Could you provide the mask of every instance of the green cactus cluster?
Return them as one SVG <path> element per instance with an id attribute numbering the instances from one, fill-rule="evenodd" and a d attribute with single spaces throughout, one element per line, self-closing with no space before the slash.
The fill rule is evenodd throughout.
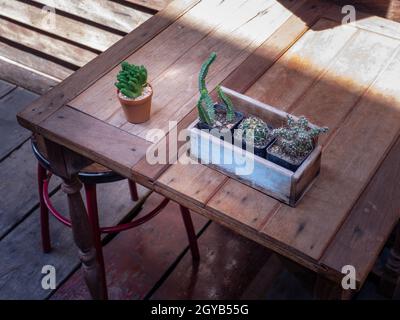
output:
<path id="1" fill-rule="evenodd" d="M 139 66 L 124 61 L 121 65 L 121 69 L 118 74 L 117 77 L 118 82 L 115 83 L 115 85 L 123 95 L 129 98 L 134 99 L 142 95 L 143 90 L 147 83 L 147 76 L 148 76 L 146 68 L 143 65 Z"/>
<path id="2" fill-rule="evenodd" d="M 328 127 L 316 128 L 310 128 L 308 120 L 302 115 L 297 121 L 292 117 L 288 115 L 287 122 L 287 126 L 275 129 L 272 131 L 272 135 L 277 136 L 277 143 L 283 152 L 289 156 L 294 157 L 303 157 L 313 150 L 314 146 L 314 139 L 321 134 L 328 131 Z"/>
<path id="3" fill-rule="evenodd" d="M 253 145 L 257 147 L 261 147 L 265 146 L 268 142 L 271 136 L 271 131 L 266 123 L 261 119 L 254 116 L 250 116 L 243 120 L 235 131 L 235 139 L 242 139 L 248 144 Z"/>
<path id="4" fill-rule="evenodd" d="M 215 60 L 217 56 L 215 52 L 212 52 L 206 61 L 202 65 L 199 74 L 198 82 L 200 95 L 197 105 L 200 120 L 205 123 L 211 126 L 215 123 L 215 105 L 212 99 L 206 86 L 206 77 L 208 73 L 209 69 L 211 65 Z M 225 106 L 227 111 L 226 113 L 226 117 L 229 122 L 233 121 L 235 118 L 235 114 L 232 102 L 229 97 L 225 95 L 220 86 L 218 86 L 217 91 L 219 98 Z"/>

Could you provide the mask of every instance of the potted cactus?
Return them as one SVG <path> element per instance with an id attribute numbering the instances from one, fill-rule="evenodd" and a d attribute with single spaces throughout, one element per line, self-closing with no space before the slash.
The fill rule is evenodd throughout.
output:
<path id="1" fill-rule="evenodd" d="M 253 116 L 249 116 L 244 119 L 235 130 L 234 135 L 234 139 L 238 141 L 242 140 L 242 146 L 245 150 L 248 144 L 254 148 L 254 154 L 264 158 L 266 157 L 266 149 L 274 139 L 273 135 L 271 134 L 272 128 L 266 124 L 263 120 L 257 117 Z"/>
<path id="2" fill-rule="evenodd" d="M 199 87 L 200 97 L 197 104 L 197 107 L 199 115 L 199 122 L 197 126 L 200 129 L 208 129 L 206 130 L 217 129 L 220 131 L 229 130 L 233 132 L 233 130 L 243 118 L 243 114 L 239 112 L 235 112 L 232 102 L 229 97 L 224 94 L 220 87 L 217 87 L 218 96 L 222 103 L 214 103 L 206 86 L 206 82 L 205 80 L 211 65 L 215 60 L 217 56 L 214 51 L 203 64 L 199 74 Z"/>
<path id="3" fill-rule="evenodd" d="M 151 85 L 147 81 L 147 69 L 143 66 L 137 66 L 124 61 L 121 65 L 121 69 L 117 76 L 118 82 L 114 83 L 118 90 L 118 98 L 126 116 L 127 121 L 134 124 L 146 122 L 150 119 L 151 103 L 153 92 Z"/>
<path id="4" fill-rule="evenodd" d="M 296 121 L 291 116 L 287 116 L 287 126 L 272 130 L 272 135 L 276 136 L 276 140 L 267 150 L 267 160 L 271 161 L 294 172 L 303 162 L 315 147 L 317 138 L 321 134 L 327 132 L 328 128 L 325 127 L 321 128 L 316 127 L 310 128 L 308 120 L 303 116 Z"/>

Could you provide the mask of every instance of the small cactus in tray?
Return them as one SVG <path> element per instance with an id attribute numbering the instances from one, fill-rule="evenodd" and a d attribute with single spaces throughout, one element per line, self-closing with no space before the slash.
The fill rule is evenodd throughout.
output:
<path id="1" fill-rule="evenodd" d="M 253 145 L 260 148 L 264 147 L 270 142 L 272 137 L 270 128 L 268 126 L 263 120 L 254 116 L 250 116 L 243 120 L 235 131 L 235 139 L 242 139 L 248 144 Z"/>
<path id="2" fill-rule="evenodd" d="M 306 156 L 313 150 L 315 138 L 319 135 L 328 131 L 328 128 L 324 127 L 320 128 L 310 128 L 308 120 L 304 116 L 300 117 L 297 121 L 292 118 L 294 117 L 288 116 L 287 121 L 287 126 L 272 130 L 272 134 L 277 138 L 277 145 L 279 146 L 283 153 L 292 158 L 301 158 Z"/>
<path id="3" fill-rule="evenodd" d="M 115 83 L 115 85 L 123 95 L 130 99 L 134 99 L 142 95 L 143 90 L 147 83 L 147 72 L 146 68 L 142 65 L 143 66 L 138 66 L 129 63 L 125 61 L 126 62 L 122 62 L 121 67 L 122 68 L 118 74 L 117 77 L 118 82 Z"/>

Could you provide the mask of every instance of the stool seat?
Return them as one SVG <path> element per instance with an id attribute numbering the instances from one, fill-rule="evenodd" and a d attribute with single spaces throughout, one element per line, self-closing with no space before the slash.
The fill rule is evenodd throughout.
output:
<path id="1" fill-rule="evenodd" d="M 100 164 L 96 163 L 93 163 L 88 166 L 84 168 L 80 171 L 78 175 L 80 180 L 84 183 L 89 184 L 99 184 L 113 182 L 118 181 L 126 179 L 125 178 L 116 173 Z M 52 171 L 51 166 L 47 158 L 47 152 L 45 146 L 35 137 L 31 137 L 31 146 L 34 154 L 37 159 L 42 166 L 48 171 Z"/>

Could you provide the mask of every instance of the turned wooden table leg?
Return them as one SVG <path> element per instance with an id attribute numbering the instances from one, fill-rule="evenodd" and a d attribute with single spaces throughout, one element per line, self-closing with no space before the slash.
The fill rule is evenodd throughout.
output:
<path id="1" fill-rule="evenodd" d="M 64 179 L 64 183 L 62 185 L 62 189 L 67 195 L 70 215 L 74 239 L 75 243 L 79 249 L 79 255 L 82 265 L 85 281 L 89 289 L 91 295 L 93 299 L 107 299 L 107 290 L 104 281 L 104 271 L 101 267 L 96 258 L 96 251 L 94 246 L 92 233 L 85 207 L 80 192 L 82 185 L 77 176 L 75 175 L 69 179 Z"/>
<path id="2" fill-rule="evenodd" d="M 47 152 L 52 170 L 57 175 L 63 178 L 62 190 L 67 194 L 68 200 L 69 210 L 74 240 L 79 250 L 79 256 L 82 264 L 85 281 L 87 285 L 92 298 L 95 299 L 107 299 L 107 292 L 106 283 L 102 280 L 105 278 L 104 271 L 101 267 L 96 257 L 96 251 L 92 233 L 87 212 L 80 192 L 82 185 L 78 178 L 79 171 L 86 166 L 91 163 L 91 161 L 49 140 L 45 140 Z"/>
<path id="3" fill-rule="evenodd" d="M 380 289 L 386 296 L 395 298 L 400 300 L 400 238 L 400 222 L 396 228 L 396 232 L 394 245 L 390 251 L 389 256 L 386 263 L 384 268 L 384 272 L 381 279 L 380 285 Z"/>

